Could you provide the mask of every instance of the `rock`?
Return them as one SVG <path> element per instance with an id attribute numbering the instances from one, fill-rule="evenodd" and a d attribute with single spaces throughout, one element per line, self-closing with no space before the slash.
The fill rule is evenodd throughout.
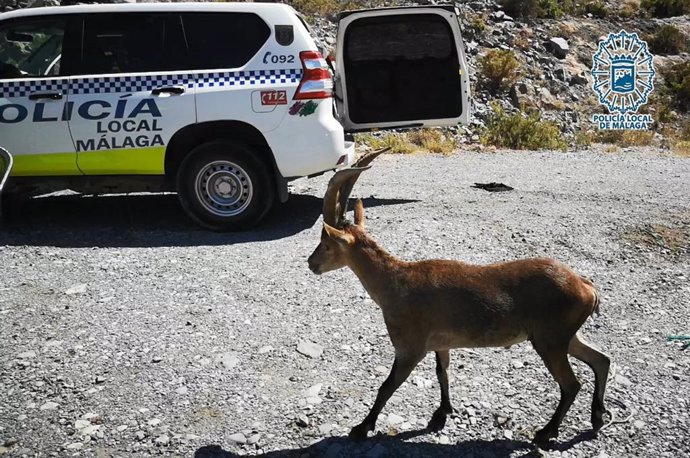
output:
<path id="1" fill-rule="evenodd" d="M 568 79 L 568 75 L 566 69 L 562 67 L 557 67 L 554 71 L 553 73 L 556 79 L 566 82 Z"/>
<path id="2" fill-rule="evenodd" d="M 81 430 L 80 433 L 85 436 L 90 436 L 96 433 L 97 430 L 101 428 L 101 426 L 99 425 L 91 425 Z"/>
<path id="3" fill-rule="evenodd" d="M 306 390 L 305 389 L 304 396 L 307 398 L 311 397 L 315 397 L 318 395 L 322 388 L 322 384 L 319 383 L 312 386 Z"/>
<path id="4" fill-rule="evenodd" d="M 95 380 L 95 383 L 98 384 L 104 383 L 106 380 L 106 378 L 102 376 L 97 376 Z"/>
<path id="5" fill-rule="evenodd" d="M 310 422 L 308 417 L 306 415 L 302 414 L 301 414 L 297 417 L 296 422 L 296 423 L 298 426 L 305 427 L 309 426 Z"/>
<path id="6" fill-rule="evenodd" d="M 147 436 L 145 432 L 141 430 L 140 430 L 135 433 L 135 436 L 138 441 L 143 441 L 146 437 Z"/>
<path id="7" fill-rule="evenodd" d="M 570 76 L 568 80 L 569 85 L 583 85 L 588 83 L 588 80 L 585 72 L 580 72 L 579 74 L 575 74 Z"/>
<path id="8" fill-rule="evenodd" d="M 149 426 L 150 426 L 154 427 L 159 425 L 160 423 L 161 425 L 161 420 L 157 418 L 153 418 L 155 419 L 152 419 L 147 422 Z"/>
<path id="9" fill-rule="evenodd" d="M 509 92 L 509 96 L 513 105 L 517 108 L 521 109 L 525 106 L 531 105 L 534 103 L 534 99 L 535 91 L 533 86 L 529 85 L 524 82 L 522 82 L 515 85 L 511 88 Z"/>
<path id="10" fill-rule="evenodd" d="M 247 439 L 243 433 L 236 433 L 229 436 L 228 439 L 236 443 L 241 444 L 245 444 L 247 443 Z"/>
<path id="11" fill-rule="evenodd" d="M 155 439 L 154 443 L 155 442 L 158 445 L 168 445 L 170 441 L 170 437 L 164 434 Z"/>
<path id="12" fill-rule="evenodd" d="M 80 419 L 75 422 L 75 429 L 80 430 L 81 430 L 91 425 L 91 421 L 87 420 Z"/>
<path id="13" fill-rule="evenodd" d="M 118 432 L 122 432 L 128 428 L 128 425 L 121 425 L 116 428 L 116 429 Z"/>
<path id="14" fill-rule="evenodd" d="M 274 349 L 272 346 L 268 345 L 267 346 L 263 346 L 258 350 L 258 354 L 264 354 L 273 351 Z"/>
<path id="15" fill-rule="evenodd" d="M 258 443 L 261 437 L 261 435 L 260 433 L 256 433 L 247 438 L 247 444 L 252 445 L 254 445 Z"/>
<path id="16" fill-rule="evenodd" d="M 619 375 L 621 374 L 615 376 L 615 382 L 620 385 L 625 386 L 631 386 L 632 382 L 628 378 L 623 375 Z"/>
<path id="17" fill-rule="evenodd" d="M 83 284 L 76 284 L 67 289 L 65 292 L 66 295 L 71 295 L 82 294 L 86 292 L 87 286 L 88 285 L 81 283 Z"/>
<path id="18" fill-rule="evenodd" d="M 225 353 L 216 358 L 216 361 L 226 369 L 231 369 L 235 367 L 239 364 L 240 360 L 235 353 Z"/>
<path id="19" fill-rule="evenodd" d="M 27 359 L 34 358 L 36 357 L 36 353 L 37 352 L 29 350 L 31 351 L 26 351 L 19 354 L 16 356 L 20 359 Z"/>
<path id="20" fill-rule="evenodd" d="M 5 454 L 9 451 L 9 449 L 3 446 L 0 446 L 0 456 L 4 455 Z"/>
<path id="21" fill-rule="evenodd" d="M 392 426 L 398 425 L 404 422 L 405 420 L 402 416 L 392 413 L 388 415 L 387 420 L 388 424 Z"/>
<path id="22" fill-rule="evenodd" d="M 297 347 L 297 352 L 303 355 L 307 356 L 311 358 L 319 358 L 323 353 L 323 347 L 315 343 L 305 340 L 300 341 Z"/>
<path id="23" fill-rule="evenodd" d="M 510 430 L 504 430 L 503 434 L 505 438 L 509 440 L 513 440 L 513 432 Z"/>
<path id="24" fill-rule="evenodd" d="M 73 450 L 77 450 L 82 449 L 84 444 L 80 442 L 74 442 L 76 443 L 72 443 L 66 446 L 67 449 Z"/>
<path id="25" fill-rule="evenodd" d="M 183 386 L 176 389 L 175 392 L 180 395 L 184 395 L 187 394 L 188 390 L 188 388 L 184 386 Z"/>
<path id="26" fill-rule="evenodd" d="M 450 440 L 448 436 L 444 435 L 441 435 L 439 438 L 439 443 L 443 445 L 447 445 L 450 444 Z"/>
<path id="27" fill-rule="evenodd" d="M 569 46 L 567 40 L 559 37 L 555 37 L 550 39 L 546 44 L 545 42 L 545 47 L 551 52 L 559 59 L 564 59 L 569 51 Z"/>
<path id="28" fill-rule="evenodd" d="M 333 427 L 331 424 L 320 424 L 318 428 L 320 436 L 321 435 L 327 435 L 332 431 Z"/>
<path id="29" fill-rule="evenodd" d="M 11 447 L 17 444 L 18 443 L 18 439 L 15 437 L 10 437 L 5 441 L 3 445 L 6 447 Z"/>
<path id="30" fill-rule="evenodd" d="M 45 403 L 40 407 L 40 410 L 55 410 L 58 408 L 59 404 L 55 402 L 51 401 L 49 401 Z"/>
<path id="31" fill-rule="evenodd" d="M 517 369 L 522 368 L 524 367 L 524 363 L 522 361 L 513 359 L 511 362 L 512 367 Z"/>

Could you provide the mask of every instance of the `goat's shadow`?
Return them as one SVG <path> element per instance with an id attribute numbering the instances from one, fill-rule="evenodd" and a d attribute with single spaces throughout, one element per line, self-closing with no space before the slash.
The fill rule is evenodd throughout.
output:
<path id="1" fill-rule="evenodd" d="M 395 457 L 452 457 L 465 456 L 495 458 L 538 457 L 543 456 L 540 448 L 531 442 L 517 439 L 472 440 L 462 441 L 452 444 L 445 444 L 425 442 L 412 442 L 407 440 L 430 433 L 425 429 L 401 433 L 392 437 L 379 434 L 364 442 L 353 442 L 345 437 L 333 437 L 320 440 L 307 447 L 277 450 L 254 456 L 270 458 L 289 458 L 293 457 L 310 458 L 370 457 L 374 458 Z M 233 458 L 245 456 L 225 450 L 219 445 L 208 445 L 197 449 L 194 458 Z M 591 431 L 584 431 L 564 443 L 553 443 L 543 448 L 549 450 L 566 451 L 581 442 L 594 439 L 596 435 Z"/>
<path id="2" fill-rule="evenodd" d="M 36 198 L 17 203 L 0 223 L 0 245 L 24 246 L 91 247 L 150 247 L 173 246 L 216 246 L 282 239 L 296 234 L 313 226 L 322 213 L 322 198 L 305 194 L 291 194 L 287 203 L 276 204 L 266 219 L 257 227 L 245 232 L 216 233 L 196 226 L 184 213 L 175 194 L 139 194 L 135 195 L 101 196 L 95 197 L 76 195 Z M 379 199 L 371 197 L 362 200 L 367 207 L 408 204 L 417 201 L 406 199 Z"/>

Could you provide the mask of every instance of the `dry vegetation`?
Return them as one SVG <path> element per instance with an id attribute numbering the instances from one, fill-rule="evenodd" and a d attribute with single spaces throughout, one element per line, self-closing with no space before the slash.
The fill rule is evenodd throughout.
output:
<path id="1" fill-rule="evenodd" d="M 408 154 L 422 152 L 442 154 L 446 155 L 451 154 L 457 149 L 457 141 L 453 135 L 445 135 L 440 129 L 430 129 L 426 128 L 402 133 L 387 133 L 382 135 L 368 134 L 358 134 L 356 139 L 358 143 L 363 144 L 373 149 L 391 148 L 390 154 Z"/>

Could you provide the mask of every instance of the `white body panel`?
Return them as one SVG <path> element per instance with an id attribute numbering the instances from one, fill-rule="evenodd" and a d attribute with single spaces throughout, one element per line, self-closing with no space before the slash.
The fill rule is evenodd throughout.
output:
<path id="1" fill-rule="evenodd" d="M 30 173 L 38 175 L 80 175 L 77 165 L 75 148 L 69 130 L 68 123 L 64 114 L 68 96 L 69 78 L 34 79 L 29 78 L 18 80 L 0 80 L 0 146 L 10 151 L 20 165 L 24 165 L 24 157 L 36 156 L 38 161 L 43 160 L 45 164 L 37 163 L 30 167 Z M 34 94 L 61 94 L 61 98 L 54 100 L 47 98 L 32 100 L 28 97 Z"/>
<path id="2" fill-rule="evenodd" d="M 189 73 L 167 73 L 163 74 L 142 74 L 137 82 L 127 75 L 96 75 L 70 78 L 70 90 L 74 113 L 69 124 L 77 152 L 77 161 L 80 169 L 85 175 L 134 174 L 159 174 L 164 168 L 165 147 L 174 133 L 180 129 L 195 122 L 194 80 Z M 179 93 L 165 92 L 156 95 L 155 90 L 174 88 L 184 92 Z M 140 154 L 140 160 L 133 159 L 135 154 Z"/>

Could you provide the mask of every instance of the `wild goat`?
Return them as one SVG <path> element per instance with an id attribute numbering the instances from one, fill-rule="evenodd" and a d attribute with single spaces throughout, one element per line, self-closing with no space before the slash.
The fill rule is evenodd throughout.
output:
<path id="1" fill-rule="evenodd" d="M 349 438 L 363 441 L 374 428 L 378 416 L 387 401 L 429 351 L 435 351 L 436 371 L 441 389 L 441 403 L 428 424 L 430 430 L 442 430 L 452 409 L 449 397 L 447 370 L 450 361 L 449 350 L 454 348 L 508 346 L 529 340 L 561 388 L 560 401 L 552 418 L 534 437 L 534 442 L 543 443 L 557 437 L 559 426 L 581 387 L 568 360 L 569 354 L 590 366 L 594 372 L 595 384 L 591 416 L 593 431 L 599 430 L 603 425 L 604 397 L 610 362 L 609 357 L 585 343 L 576 333 L 587 318 L 599 309 L 599 296 L 593 284 L 554 259 L 528 259 L 488 265 L 474 265 L 448 260 L 403 261 L 386 252 L 365 232 L 362 200 L 356 202 L 354 225 L 344 220 L 349 195 L 358 177 L 380 152 L 375 152 L 360 159 L 353 168 L 338 171 L 330 181 L 323 202 L 323 228 L 320 243 L 308 260 L 309 268 L 318 275 L 347 266 L 355 273 L 371 297 L 380 306 L 396 356 L 391 372 L 380 388 L 373 406 L 362 423 L 352 428 Z"/>

